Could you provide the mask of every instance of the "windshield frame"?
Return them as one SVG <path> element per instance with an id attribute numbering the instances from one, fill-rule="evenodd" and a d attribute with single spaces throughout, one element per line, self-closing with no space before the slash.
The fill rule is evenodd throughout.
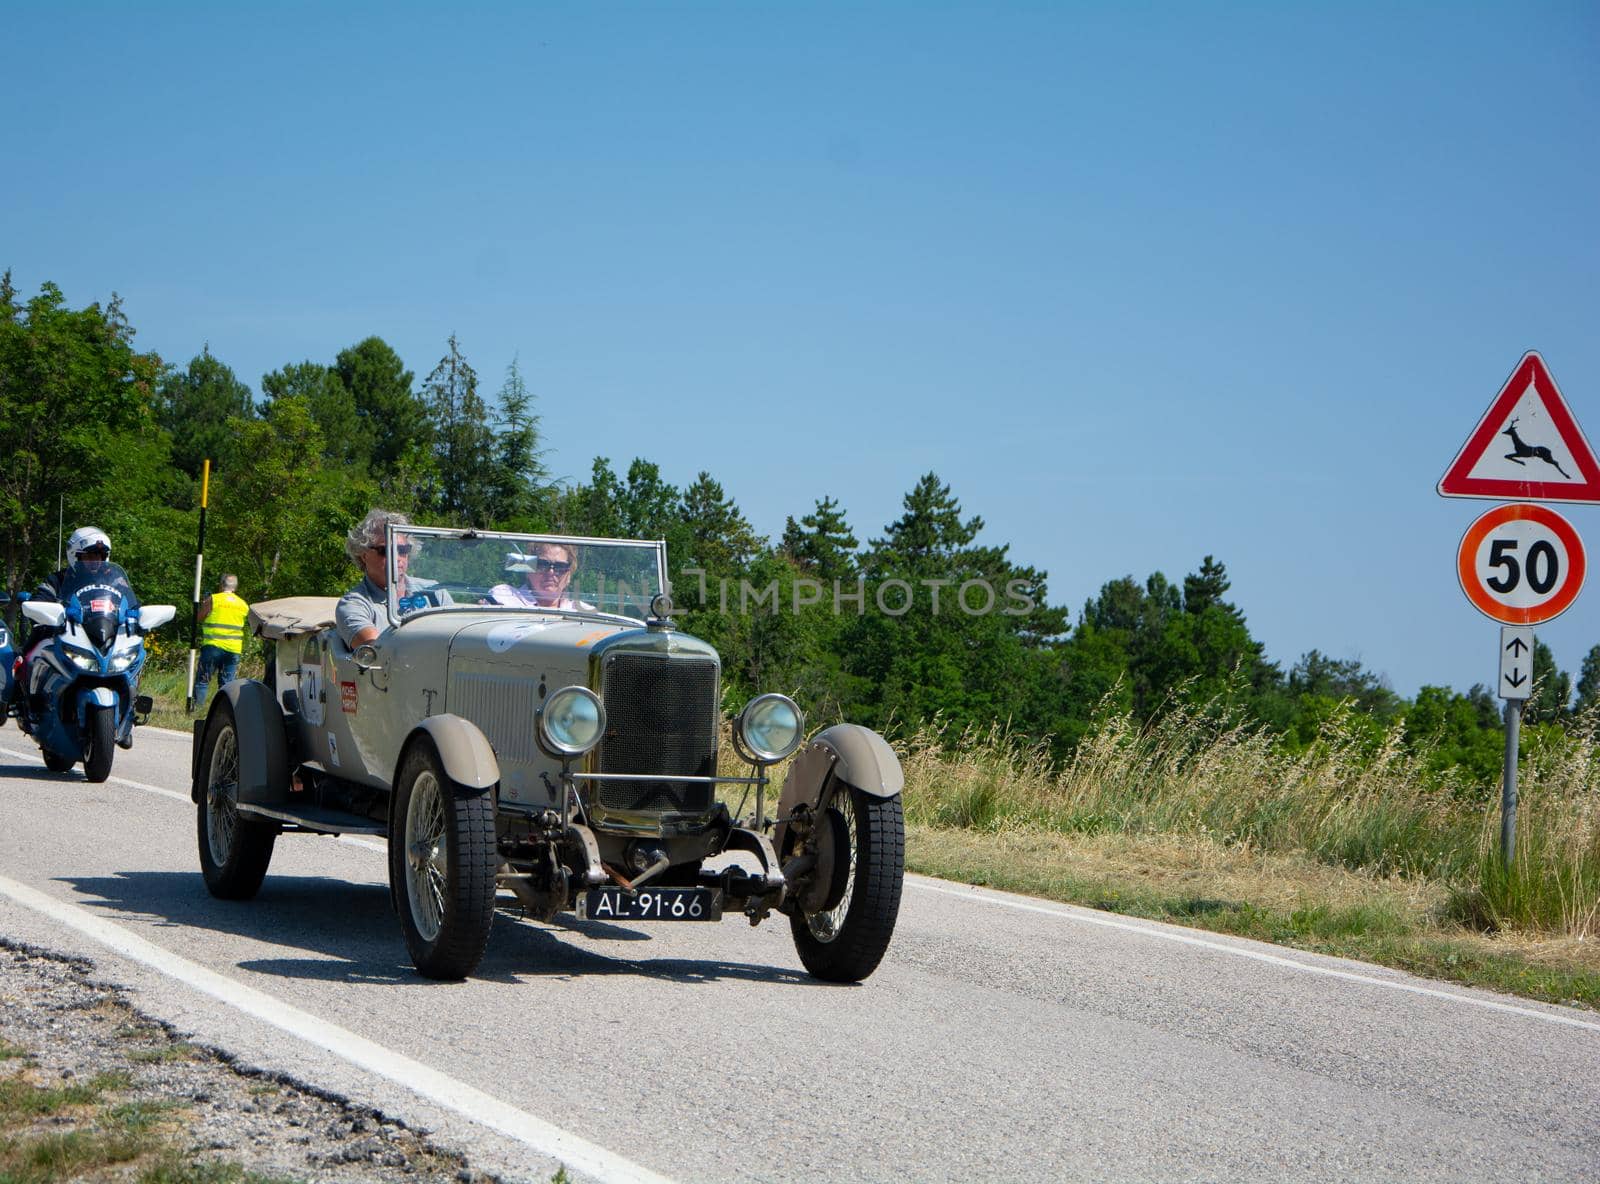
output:
<path id="1" fill-rule="evenodd" d="M 521 546 L 546 542 L 580 547 L 599 545 L 649 548 L 654 551 L 657 592 L 667 588 L 667 567 L 664 540 L 611 538 L 565 535 L 537 532 L 514 532 L 386 524 L 385 537 L 386 597 L 390 619 L 396 628 L 408 621 L 427 615 L 468 611 L 495 613 L 514 612 L 544 614 L 570 618 L 595 619 L 641 629 L 645 623 L 643 619 L 600 609 L 570 609 L 542 606 L 490 604 L 460 604 L 431 606 L 401 614 L 397 587 L 395 536 L 400 535 L 412 539 L 447 539 L 513 542 Z"/>

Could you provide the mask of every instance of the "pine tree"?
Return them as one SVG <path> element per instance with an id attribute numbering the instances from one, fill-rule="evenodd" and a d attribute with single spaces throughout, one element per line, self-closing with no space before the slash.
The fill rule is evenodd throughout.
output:
<path id="1" fill-rule="evenodd" d="M 539 416 L 533 413 L 533 399 L 520 372 L 518 361 L 514 358 L 508 367 L 506 377 L 497 397 L 498 411 L 494 444 L 494 461 L 489 493 L 490 518 L 495 523 L 518 529 L 542 529 L 545 525 L 543 512 L 549 492 L 549 475 L 542 461 L 543 452 L 540 447 Z"/>
<path id="2" fill-rule="evenodd" d="M 438 513 L 443 521 L 460 525 L 486 527 L 492 521 L 492 498 L 497 471 L 493 433 L 489 425 L 487 406 L 477 391 L 477 374 L 461 353 L 456 335 L 448 337 L 448 350 L 424 382 L 422 395 L 430 417 L 433 455 L 439 476 Z"/>
<path id="3" fill-rule="evenodd" d="M 799 523 L 788 516 L 779 550 L 807 575 L 826 581 L 848 578 L 855 570 L 855 553 L 860 543 L 849 528 L 838 501 L 826 496 L 818 500 L 813 513 L 803 516 Z"/>
<path id="4" fill-rule="evenodd" d="M 1571 678 L 1568 673 L 1559 670 L 1552 651 L 1544 642 L 1536 638 L 1532 658 L 1533 691 L 1523 708 L 1523 720 L 1530 723 L 1555 722 L 1565 717 L 1572 692 Z"/>
<path id="5" fill-rule="evenodd" d="M 1600 706 L 1600 643 L 1589 650 L 1582 662 L 1576 688 L 1577 699 L 1574 705 L 1574 711 L 1579 712 Z"/>

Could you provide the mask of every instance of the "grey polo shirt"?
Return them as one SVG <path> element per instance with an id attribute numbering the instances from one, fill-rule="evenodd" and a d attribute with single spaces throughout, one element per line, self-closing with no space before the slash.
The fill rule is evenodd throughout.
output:
<path id="1" fill-rule="evenodd" d="M 341 598 L 335 610 L 335 627 L 347 645 L 353 645 L 353 637 L 366 627 L 376 627 L 381 634 L 397 622 L 389 614 L 387 592 L 372 582 L 370 578 L 364 577 L 361 583 Z M 414 594 L 438 587 L 436 580 L 417 578 L 407 580 L 404 586 L 407 594 Z"/>
<path id="2" fill-rule="evenodd" d="M 363 577 L 362 581 L 339 600 L 335 614 L 335 627 L 347 645 L 353 645 L 353 637 L 364 628 L 376 627 L 380 633 L 395 624 L 388 611 L 387 591 L 373 583 L 370 578 Z"/>

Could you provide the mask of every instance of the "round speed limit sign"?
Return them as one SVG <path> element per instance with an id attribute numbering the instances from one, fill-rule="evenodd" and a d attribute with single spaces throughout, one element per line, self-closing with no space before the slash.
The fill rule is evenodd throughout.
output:
<path id="1" fill-rule="evenodd" d="M 1586 577 L 1586 559 L 1581 539 L 1566 518 L 1541 505 L 1519 503 L 1499 506 L 1478 517 L 1467 530 L 1458 549 L 1457 570 L 1462 589 L 1476 608 L 1496 621 L 1513 625 L 1531 625 L 1551 620 L 1566 610 L 1578 596 Z"/>

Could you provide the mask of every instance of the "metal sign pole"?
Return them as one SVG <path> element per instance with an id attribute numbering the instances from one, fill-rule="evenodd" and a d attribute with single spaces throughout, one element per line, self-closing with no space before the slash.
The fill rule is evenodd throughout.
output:
<path id="1" fill-rule="evenodd" d="M 1509 870 L 1512 865 L 1515 848 L 1515 836 L 1518 795 L 1517 780 L 1520 727 L 1524 700 L 1510 698 L 1506 703 L 1504 715 L 1506 735 L 1505 759 L 1502 796 L 1501 847 L 1504 866 Z"/>

